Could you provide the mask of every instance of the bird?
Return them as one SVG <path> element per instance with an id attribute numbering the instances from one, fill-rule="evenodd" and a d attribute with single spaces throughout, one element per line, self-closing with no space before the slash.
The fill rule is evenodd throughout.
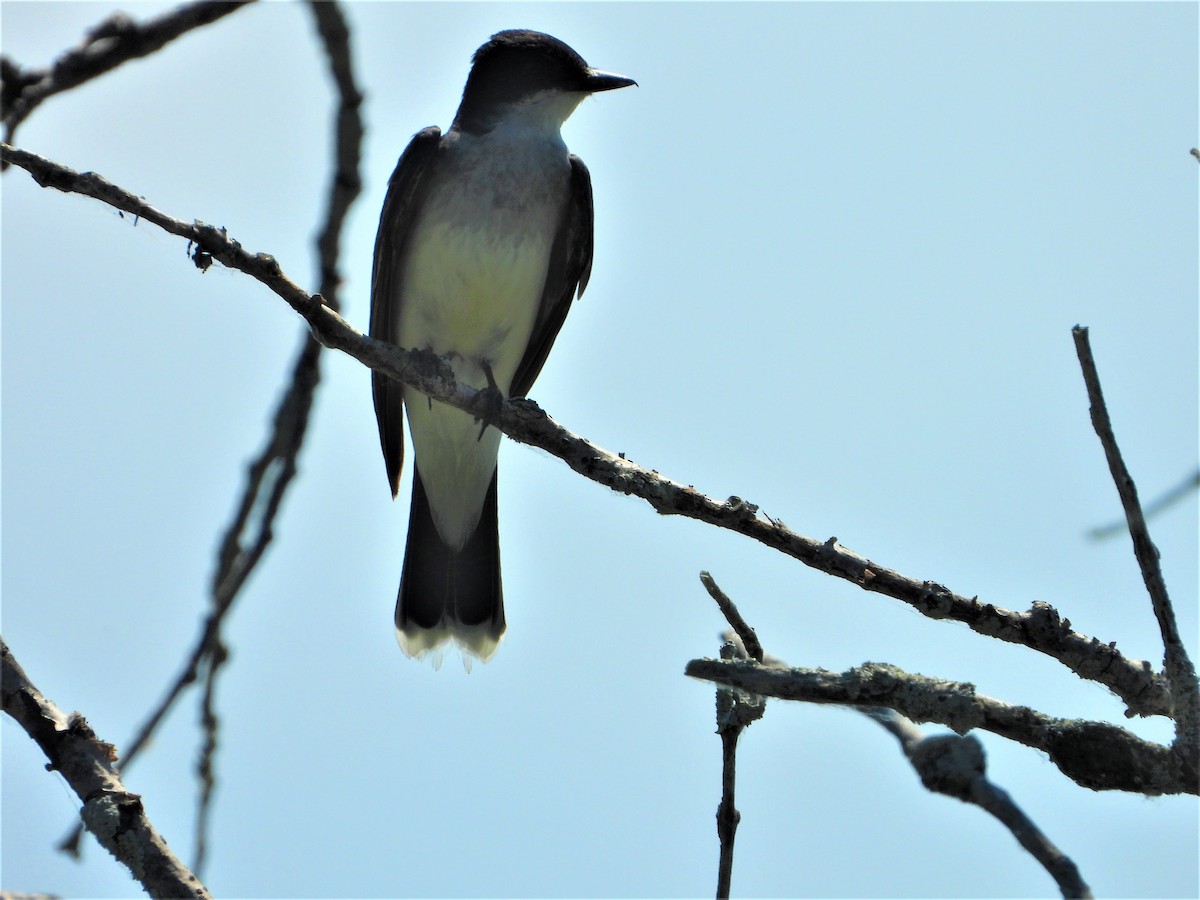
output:
<path id="1" fill-rule="evenodd" d="M 578 53 L 561 40 L 535 30 L 516 29 L 497 32 L 475 52 L 457 113 L 447 133 L 432 125 L 417 133 L 403 152 L 389 181 L 374 247 L 369 336 L 408 349 L 428 351 L 448 360 L 458 382 L 523 398 L 536 380 L 572 303 L 588 285 L 593 257 L 593 198 L 590 174 L 581 159 L 567 151 L 560 127 L 587 96 L 637 84 L 632 78 L 590 67 Z M 394 618 L 397 639 L 406 656 L 421 658 L 452 640 L 469 658 L 489 659 L 506 630 L 502 591 L 497 498 L 498 430 L 374 371 L 371 391 L 392 499 L 399 494 L 406 417 L 415 458 L 405 553 Z"/>

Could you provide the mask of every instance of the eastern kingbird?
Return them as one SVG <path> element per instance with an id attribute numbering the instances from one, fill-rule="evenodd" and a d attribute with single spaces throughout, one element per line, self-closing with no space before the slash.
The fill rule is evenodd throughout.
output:
<path id="1" fill-rule="evenodd" d="M 565 121 L 587 95 L 636 84 L 630 78 L 593 69 L 568 45 L 548 35 L 524 29 L 498 32 L 476 52 L 455 119 L 445 136 L 436 126 L 418 132 L 403 153 L 390 180 L 376 240 L 371 293 L 370 335 L 405 348 L 429 350 L 449 360 L 457 379 L 480 390 L 493 385 L 509 397 L 524 397 L 539 373 L 575 296 L 582 295 L 590 274 L 593 248 L 593 204 L 589 172 L 581 160 L 568 152 L 559 131 Z M 500 431 L 479 425 L 472 415 L 431 401 L 426 395 L 372 372 L 373 397 L 389 485 L 395 498 L 402 468 L 404 415 L 406 410 L 416 459 L 406 552 L 395 614 L 396 633 L 404 653 L 419 657 L 452 637 L 466 651 L 485 659 L 493 653 L 504 631 L 497 510 L 497 460 Z"/>

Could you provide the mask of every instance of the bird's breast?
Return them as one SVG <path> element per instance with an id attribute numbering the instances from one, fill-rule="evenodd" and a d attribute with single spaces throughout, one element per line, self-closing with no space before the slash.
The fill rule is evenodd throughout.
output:
<path id="1" fill-rule="evenodd" d="M 569 163 L 559 166 L 556 157 L 533 159 L 501 153 L 491 155 L 486 162 L 468 159 L 447 167 L 431 188 L 407 245 L 402 276 L 398 342 L 401 346 L 427 348 L 465 363 L 459 376 L 481 387 L 479 361 L 490 365 L 499 386 L 507 391 L 530 338 L 541 300 L 554 239 L 567 199 Z"/>
<path id="2" fill-rule="evenodd" d="M 493 229 L 465 227 L 443 222 L 427 223 L 409 249 L 399 339 L 401 346 L 433 349 L 437 354 L 491 364 L 498 382 L 506 388 L 529 340 L 546 276 L 551 241 L 548 236 L 527 232 L 504 232 Z"/>

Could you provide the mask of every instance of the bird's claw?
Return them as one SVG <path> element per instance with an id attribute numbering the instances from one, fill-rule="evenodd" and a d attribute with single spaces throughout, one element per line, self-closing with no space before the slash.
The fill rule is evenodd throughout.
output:
<path id="1" fill-rule="evenodd" d="M 504 395 L 497 384 L 490 366 L 487 362 L 483 360 L 481 367 L 487 379 L 487 386 L 479 390 L 474 401 L 475 413 L 475 419 L 482 424 L 476 441 L 481 440 L 485 431 L 491 422 L 498 417 L 499 412 L 504 401 Z"/>

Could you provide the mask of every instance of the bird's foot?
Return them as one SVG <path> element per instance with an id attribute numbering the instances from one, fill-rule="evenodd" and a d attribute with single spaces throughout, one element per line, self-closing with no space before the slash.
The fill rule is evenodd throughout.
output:
<path id="1" fill-rule="evenodd" d="M 488 381 L 487 387 L 480 389 L 477 394 L 473 404 L 476 421 L 482 422 L 477 440 L 481 440 L 487 427 L 497 418 L 505 398 L 503 392 L 499 389 L 490 366 L 486 361 L 481 361 L 481 367 Z"/>

